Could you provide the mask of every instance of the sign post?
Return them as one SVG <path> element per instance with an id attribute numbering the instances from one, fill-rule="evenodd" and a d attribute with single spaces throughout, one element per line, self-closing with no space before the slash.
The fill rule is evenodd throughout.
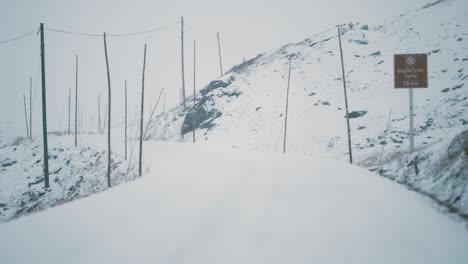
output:
<path id="1" fill-rule="evenodd" d="M 428 88 L 427 54 L 394 54 L 394 74 L 395 88 L 409 88 L 409 114 L 410 128 L 409 132 L 410 144 L 410 153 L 414 152 L 414 123 L 413 114 L 414 110 L 413 101 L 413 88 Z"/>

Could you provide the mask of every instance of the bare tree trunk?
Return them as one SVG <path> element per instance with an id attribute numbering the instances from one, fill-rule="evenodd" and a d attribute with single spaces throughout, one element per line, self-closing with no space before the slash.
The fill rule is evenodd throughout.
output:
<path id="1" fill-rule="evenodd" d="M 107 48 L 106 37 L 106 33 L 104 33 L 104 44 L 106 63 L 107 72 L 108 88 L 108 156 L 107 171 L 107 175 L 108 187 L 111 187 L 111 135 L 111 88 L 110 75 L 108 57 Z"/>
<path id="2" fill-rule="evenodd" d="M 143 126 L 144 106 L 144 86 L 145 74 L 146 54 L 146 49 L 147 45 L 145 43 L 144 50 L 144 59 L 143 64 L 142 83 L 141 103 L 140 128 L 140 137 L 139 160 L 139 176 L 143 175 L 142 174 L 142 160 L 143 140 Z"/>
<path id="3" fill-rule="evenodd" d="M 24 93 L 23 95 L 24 103 L 25 123 L 26 121 L 26 134 L 29 139 L 29 129 L 28 127 L 29 125 L 27 113 L 26 102 L 26 98 Z"/>

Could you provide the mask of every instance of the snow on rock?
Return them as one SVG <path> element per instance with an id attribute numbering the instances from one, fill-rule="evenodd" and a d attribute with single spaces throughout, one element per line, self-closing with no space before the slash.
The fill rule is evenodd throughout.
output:
<path id="1" fill-rule="evenodd" d="M 352 146 L 355 163 L 371 170 L 382 169 L 383 175 L 411 186 L 464 214 L 468 211 L 468 204 L 458 195 L 467 183 L 458 180 L 457 172 L 466 165 L 466 156 L 461 153 L 456 162 L 444 162 L 448 146 L 454 137 L 468 129 L 468 64 L 467 42 L 468 38 L 468 2 L 460 0 L 447 1 L 432 1 L 420 9 L 406 12 L 392 19 L 384 25 L 349 23 L 342 26 L 342 37 L 350 117 L 360 117 L 351 119 Z M 287 146 L 288 152 L 315 156 L 324 156 L 346 160 L 348 153 L 340 56 L 336 29 L 331 29 L 297 43 L 288 44 L 277 50 L 262 54 L 233 68 L 222 77 L 200 90 L 194 112 L 191 107 L 186 111 L 176 108 L 160 116 L 152 123 L 149 140 L 191 141 L 194 115 L 198 142 L 208 141 L 236 148 L 266 151 L 278 151 L 283 132 L 288 62 L 292 58 L 291 88 L 289 98 L 288 137 Z M 416 152 L 409 156 L 409 122 L 408 89 L 394 89 L 393 70 L 393 55 L 402 53 L 427 53 L 429 68 L 429 88 L 414 90 Z M 420 173 L 415 172 L 409 164 L 418 156 Z M 437 161 L 434 166 L 428 161 Z M 391 111 L 390 123 L 387 117 Z"/>
<path id="2" fill-rule="evenodd" d="M 94 146 L 81 144 L 77 147 L 71 146 L 62 142 L 59 137 L 50 137 L 49 152 L 49 178 L 50 186 L 49 190 L 44 190 L 43 155 L 42 142 L 37 140 L 31 141 L 24 138 L 20 138 L 0 148 L 0 222 L 11 220 L 22 216 L 94 194 L 107 189 L 107 152 Z M 123 182 L 135 179 L 136 175 L 134 165 L 130 165 L 117 156 L 113 154 L 111 166 L 112 171 L 111 176 L 112 185 L 117 185 Z"/>

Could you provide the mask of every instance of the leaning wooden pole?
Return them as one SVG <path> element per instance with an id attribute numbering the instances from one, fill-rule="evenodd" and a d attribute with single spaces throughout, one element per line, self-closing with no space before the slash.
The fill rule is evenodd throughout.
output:
<path id="1" fill-rule="evenodd" d="M 349 160 L 352 165 L 353 162 L 352 151 L 351 138 L 351 134 L 349 118 L 348 107 L 347 93 L 346 84 L 345 73 L 343 55 L 341 40 L 341 34 L 339 26 L 338 29 L 338 34 L 340 53 L 341 59 L 342 73 L 342 77 L 344 90 L 345 104 L 346 115 L 347 125 L 348 147 L 349 151 Z"/>
<path id="2" fill-rule="evenodd" d="M 196 113 L 195 109 L 196 103 L 196 42 L 194 39 L 194 63 L 193 67 L 194 71 L 193 82 L 193 102 L 192 119 L 193 137 L 193 143 L 195 143 L 195 139 L 196 137 L 195 133 L 196 125 L 196 119 L 195 121 Z"/>
<path id="3" fill-rule="evenodd" d="M 23 94 L 24 108 L 25 117 L 26 127 L 26 134 L 28 139 L 30 136 L 29 129 L 29 125 L 27 111 L 26 102 L 26 98 L 25 94 Z"/>
<path id="4" fill-rule="evenodd" d="M 143 175 L 142 174 L 142 160 L 143 140 L 143 126 L 144 106 L 144 87 L 145 73 L 146 53 L 146 49 L 147 45 L 145 43 L 144 50 L 144 58 L 143 65 L 142 82 L 141 101 L 141 106 L 140 125 L 140 130 L 139 149 L 139 176 Z"/>
<path id="5" fill-rule="evenodd" d="M 128 141 L 127 132 L 127 82 L 125 79 L 125 160 L 127 160 L 127 139 Z"/>
<path id="6" fill-rule="evenodd" d="M 44 176 L 45 188 L 49 188 L 49 176 L 48 155 L 48 148 L 47 127 L 47 123 L 46 100 L 46 91 L 45 68 L 45 58 L 44 35 L 44 26 L 42 22 L 40 25 L 41 48 L 41 68 L 42 90 L 42 119 L 43 127 L 44 159 Z"/>
<path id="7" fill-rule="evenodd" d="M 77 145 L 77 139 L 78 121 L 78 55 L 76 55 L 76 63 L 75 68 L 76 66 L 75 83 L 75 131 L 74 140 L 75 148 Z"/>
<path id="8" fill-rule="evenodd" d="M 111 135 L 111 88 L 110 75 L 108 57 L 107 48 L 106 37 L 106 33 L 104 33 L 104 43 L 105 55 L 107 72 L 108 88 L 108 152 L 107 173 L 107 177 L 108 187 L 111 187 Z"/>
<path id="9" fill-rule="evenodd" d="M 290 58 L 289 65 L 288 77 L 287 88 L 286 104 L 285 109 L 285 119 L 284 132 L 283 149 L 283 153 L 287 152 L 286 151 L 286 146 L 287 132 L 288 108 L 289 94 L 290 80 L 291 70 L 292 58 Z"/>

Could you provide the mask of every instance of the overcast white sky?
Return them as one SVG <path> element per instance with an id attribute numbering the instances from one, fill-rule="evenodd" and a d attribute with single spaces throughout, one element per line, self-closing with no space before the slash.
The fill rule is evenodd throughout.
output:
<path id="1" fill-rule="evenodd" d="M 219 75 L 219 68 L 215 35 L 218 30 L 221 35 L 224 70 L 242 61 L 242 57 L 249 58 L 290 42 L 300 41 L 315 33 L 342 23 L 359 22 L 372 25 L 384 23 L 392 17 L 406 11 L 415 9 L 430 1 L 426 0 L 352 0 L 291 0 L 287 1 L 269 0 L 241 0 L 233 1 L 211 0 L 182 1 L 140 0 L 127 1 L 121 0 L 40 1 L 32 0 L 0 0 L 0 41 L 31 31 L 42 21 L 46 27 L 88 33 L 123 33 L 141 31 L 169 25 L 168 29 L 146 35 L 108 39 L 113 96 L 113 124 L 122 120 L 124 80 L 128 80 L 130 112 L 132 117 L 140 94 L 143 50 L 144 43 L 148 43 L 147 72 L 146 84 L 148 103 L 150 96 L 154 104 L 160 89 L 164 87 L 167 92 L 167 105 L 171 106 L 178 102 L 179 92 L 181 85 L 180 62 L 180 25 L 176 24 L 183 15 L 187 24 L 202 33 L 196 34 L 187 28 L 185 45 L 186 63 L 186 85 L 191 95 L 193 87 L 193 40 L 197 39 L 197 90 Z M 46 67 L 49 131 L 58 129 L 62 118 L 61 128 L 65 130 L 68 87 L 74 88 L 75 76 L 75 54 L 79 54 L 79 100 L 83 104 L 85 124 L 90 129 L 96 128 L 96 95 L 100 92 L 104 96 L 107 90 L 107 84 L 103 42 L 101 37 L 91 37 L 68 35 L 46 31 Z M 19 134 L 24 131 L 24 119 L 22 93 L 29 90 L 29 76 L 34 78 L 34 106 L 33 127 L 35 134 L 40 132 L 40 69 L 39 36 L 34 34 L 16 42 L 0 45 L 0 112 L 0 124 L 5 130 L 20 129 Z M 6 126 L 7 119 L 11 121 L 12 128 Z"/>

